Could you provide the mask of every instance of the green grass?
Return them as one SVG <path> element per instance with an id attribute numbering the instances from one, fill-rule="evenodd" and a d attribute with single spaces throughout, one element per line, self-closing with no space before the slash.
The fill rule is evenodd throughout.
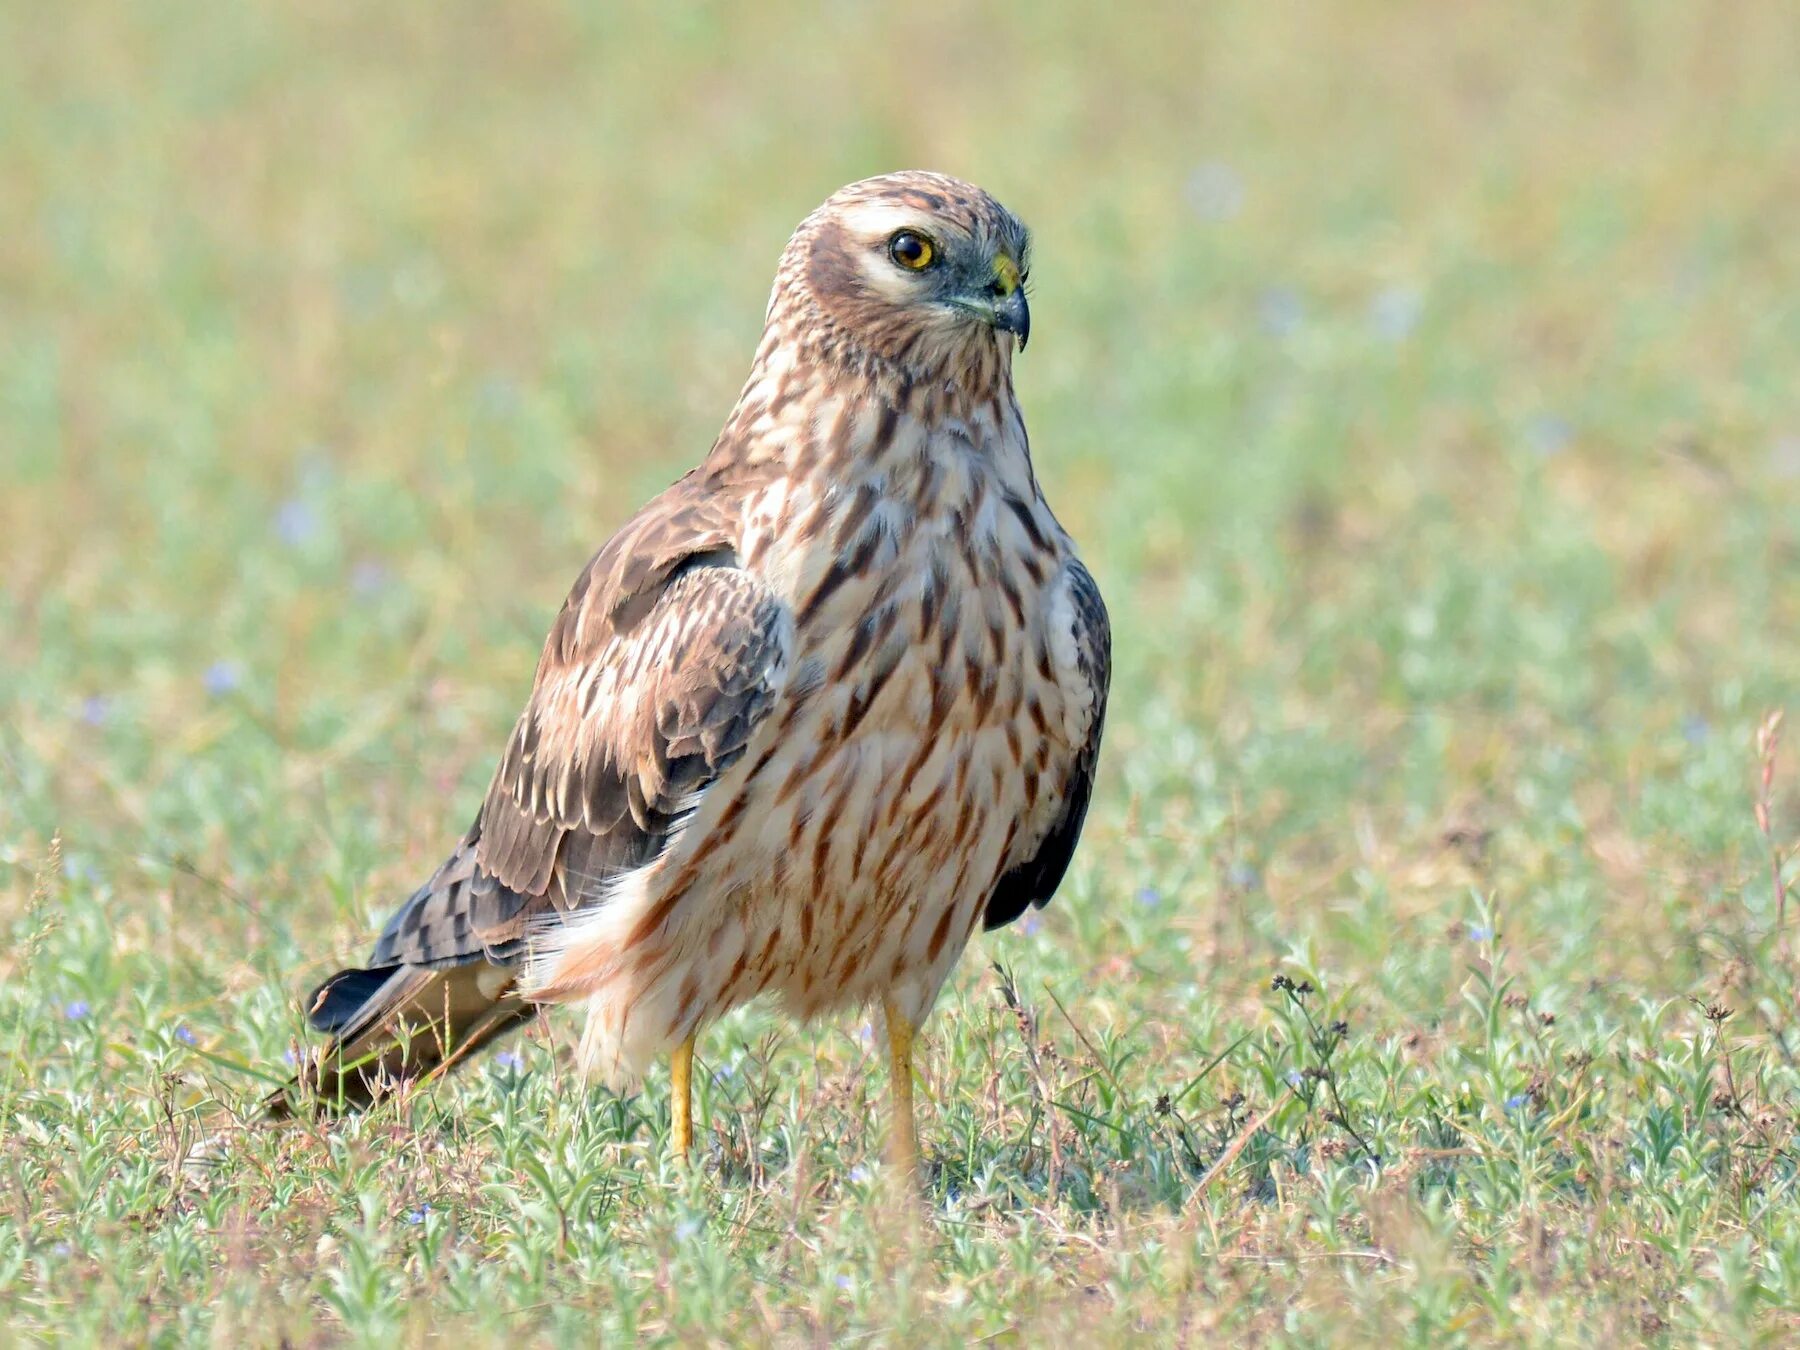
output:
<path id="1" fill-rule="evenodd" d="M 1797 986 L 1770 861 L 1800 835 L 1800 732 L 1774 751 L 1766 795 L 1755 731 L 1800 688 L 1800 85 L 1789 4 L 1147 6 L 1104 20 L 1088 6 L 362 6 L 0 6 L 0 1064 L 0 1297 L 14 1338 L 100 1342 L 725 1341 L 1400 1344 L 1778 1343 L 1800 1335 Z M 972 949 L 927 1032 L 922 1120 L 931 1178 L 920 1223 L 886 1203 L 880 1155 L 885 1076 L 859 1017 L 801 1029 L 754 1009 L 710 1031 L 700 1051 L 706 1166 L 690 1177 L 666 1166 L 667 1078 L 622 1101 L 574 1078 L 568 1016 L 407 1104 L 318 1129 L 239 1130 L 299 1035 L 298 990 L 350 956 L 471 817 L 563 592 L 592 547 L 707 447 L 741 383 L 786 231 L 841 181 L 915 164 L 987 184 L 1036 228 L 1035 341 L 1019 372 L 1042 479 L 1113 603 L 1118 667 L 1099 797 L 1069 881 L 1049 911 Z M 216 1134 L 210 1170 L 182 1165 Z"/>

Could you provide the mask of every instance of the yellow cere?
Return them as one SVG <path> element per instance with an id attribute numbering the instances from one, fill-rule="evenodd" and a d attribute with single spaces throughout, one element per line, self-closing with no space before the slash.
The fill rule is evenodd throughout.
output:
<path id="1" fill-rule="evenodd" d="M 1009 296 L 1020 286 L 1020 272 L 1017 263 L 1011 258 L 1005 255 L 1001 255 L 995 259 L 994 270 L 995 282 L 1002 296 Z"/>

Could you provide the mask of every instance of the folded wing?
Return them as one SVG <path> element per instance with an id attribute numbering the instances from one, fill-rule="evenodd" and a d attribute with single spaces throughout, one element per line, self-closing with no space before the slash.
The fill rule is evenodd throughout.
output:
<path id="1" fill-rule="evenodd" d="M 532 1015 L 515 986 L 528 935 L 545 917 L 605 903 L 609 881 L 651 862 L 668 846 L 709 787 L 740 758 L 782 689 L 793 644 L 793 616 L 766 585 L 738 567 L 733 540 L 721 522 L 711 521 L 684 479 L 640 513 L 587 567 L 565 603 L 546 642 L 530 699 L 510 738 L 476 822 L 441 869 L 387 922 L 367 967 L 338 972 L 307 1000 L 311 1024 L 334 1037 L 306 1076 L 324 1099 L 361 1103 L 388 1082 L 436 1071 Z"/>

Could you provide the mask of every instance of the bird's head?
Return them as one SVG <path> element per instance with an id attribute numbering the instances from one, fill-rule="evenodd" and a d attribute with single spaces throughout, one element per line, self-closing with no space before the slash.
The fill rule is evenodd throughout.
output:
<path id="1" fill-rule="evenodd" d="M 1026 289 L 1030 236 L 1022 223 L 983 189 L 933 172 L 906 171 L 864 180 L 839 190 L 800 225 L 784 255 L 769 313 L 773 322 L 791 307 L 802 322 L 822 322 L 836 341 L 915 370 L 954 375 L 961 361 L 988 367 L 996 355 L 1025 347 L 1031 329 Z"/>

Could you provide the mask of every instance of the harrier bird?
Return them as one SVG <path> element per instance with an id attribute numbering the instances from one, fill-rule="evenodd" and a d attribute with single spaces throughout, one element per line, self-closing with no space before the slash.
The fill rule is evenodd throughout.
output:
<path id="1" fill-rule="evenodd" d="M 364 1104 L 389 1084 L 442 1070 L 552 1002 L 587 1005 L 581 1061 L 616 1086 L 634 1082 L 661 1051 L 673 1050 L 672 1148 L 691 1148 L 690 1073 L 696 1034 L 730 1009 L 772 992 L 796 1018 L 881 1001 L 893 1075 L 892 1156 L 910 1169 L 918 1159 L 912 1104 L 913 1037 L 977 924 L 993 929 L 1048 901 L 1067 869 L 1089 801 L 1109 684 L 1110 628 L 1099 590 L 1041 495 L 1013 387 L 1012 358 L 1029 338 L 1027 230 L 984 190 L 938 174 L 904 171 L 844 187 L 802 223 L 783 252 L 750 378 L 708 457 L 629 521 L 582 572 L 549 633 L 530 694 L 475 822 L 440 869 L 386 923 L 367 966 L 331 976 L 308 999 L 311 1025 L 332 1037 L 303 1076 L 324 1101 Z"/>

